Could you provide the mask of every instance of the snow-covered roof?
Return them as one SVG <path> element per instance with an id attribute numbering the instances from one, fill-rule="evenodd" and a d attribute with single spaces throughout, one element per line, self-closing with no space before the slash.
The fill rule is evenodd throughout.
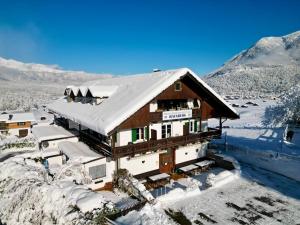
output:
<path id="1" fill-rule="evenodd" d="M 36 122 L 39 124 L 48 124 L 48 125 L 54 121 L 54 115 L 41 110 L 33 110 L 33 114 Z"/>
<path id="2" fill-rule="evenodd" d="M 86 96 L 87 90 L 88 92 L 88 87 L 86 86 L 80 86 L 79 89 L 82 95 L 82 96 Z"/>
<path id="3" fill-rule="evenodd" d="M 114 85 L 104 85 L 100 86 L 98 85 L 96 86 L 90 86 L 88 89 L 93 97 L 108 97 L 112 95 L 118 88 L 118 86 Z"/>
<path id="4" fill-rule="evenodd" d="M 36 138 L 38 142 L 53 140 L 65 138 L 77 137 L 77 134 L 71 132 L 59 126 L 53 126 L 49 125 L 51 126 L 35 126 L 32 128 L 32 132 L 33 134 Z"/>
<path id="5" fill-rule="evenodd" d="M 72 90 L 72 87 L 74 87 L 74 85 L 68 85 L 65 89 L 64 95 L 69 95 Z"/>
<path id="6" fill-rule="evenodd" d="M 77 96 L 79 89 L 79 87 L 73 86 L 72 85 L 71 89 L 75 97 L 76 96 Z"/>
<path id="7" fill-rule="evenodd" d="M 58 149 L 64 154 L 71 160 L 73 161 L 77 161 L 83 163 L 85 163 L 89 161 L 97 159 L 104 158 L 104 157 L 102 154 L 92 151 L 87 145 L 82 142 L 77 142 L 61 141 L 63 142 L 58 143 Z"/>
<path id="8" fill-rule="evenodd" d="M 204 89 L 212 95 L 232 113 L 230 114 L 238 115 L 234 109 L 193 72 L 187 68 L 183 68 L 181 69 L 162 71 L 130 76 L 125 76 L 115 77 L 108 79 L 103 79 L 95 81 L 86 82 L 83 86 L 117 86 L 118 88 L 106 99 L 100 105 L 85 104 L 78 102 L 67 102 L 67 98 L 62 98 L 48 105 L 48 108 L 64 117 L 74 121 L 102 134 L 106 135 L 124 121 L 176 81 L 187 74 L 195 78 Z"/>
<path id="9" fill-rule="evenodd" d="M 60 155 L 60 150 L 59 152 L 58 148 L 45 148 L 47 149 L 43 149 L 41 153 L 43 158 L 47 158 Z"/>
<path id="10" fill-rule="evenodd" d="M 30 113 L 15 113 L 1 114 L 0 117 L 0 121 L 4 121 L 8 123 L 22 122 L 35 121 L 35 119 L 33 113 L 29 112 Z"/>

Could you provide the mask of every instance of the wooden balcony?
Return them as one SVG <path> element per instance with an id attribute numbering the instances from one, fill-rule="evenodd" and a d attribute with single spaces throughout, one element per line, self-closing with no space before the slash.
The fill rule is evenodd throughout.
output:
<path id="1" fill-rule="evenodd" d="M 153 123 L 162 121 L 162 111 L 158 111 L 160 112 L 150 112 L 150 122 L 152 122 Z M 201 112 L 200 108 L 194 108 L 196 109 L 192 109 L 192 118 L 199 118 L 201 116 Z"/>
<path id="2" fill-rule="evenodd" d="M 151 151 L 155 151 L 161 149 L 166 149 L 185 145 L 190 144 L 209 139 L 216 137 L 220 137 L 221 133 L 221 130 L 215 129 L 209 129 L 209 131 L 207 132 L 203 132 L 199 133 L 191 134 L 184 136 L 172 137 L 163 139 L 155 140 L 151 140 L 144 142 L 134 144 L 130 144 L 126 146 L 115 147 L 111 149 L 113 154 L 112 155 L 114 159 L 127 156 L 135 156 L 133 155 L 138 154 L 145 153 Z"/>
<path id="3" fill-rule="evenodd" d="M 93 149 L 98 152 L 101 153 L 106 156 L 111 156 L 111 147 L 105 143 L 103 142 L 98 138 L 93 135 L 92 135 L 85 131 L 80 131 L 80 141 L 84 142 L 86 144 Z"/>

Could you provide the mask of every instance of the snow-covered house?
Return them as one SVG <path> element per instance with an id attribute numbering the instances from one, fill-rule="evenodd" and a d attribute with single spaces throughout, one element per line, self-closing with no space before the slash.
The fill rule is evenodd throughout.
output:
<path id="1" fill-rule="evenodd" d="M 31 125 L 35 122 L 35 119 L 32 113 L 11 113 L 9 114 L 1 114 L 0 117 L 0 130 L 1 134 L 10 135 L 15 135 L 20 137 L 24 137 L 27 136 L 31 129 Z"/>
<path id="2" fill-rule="evenodd" d="M 74 131 L 69 131 L 59 126 L 56 126 L 50 125 L 48 126 L 35 126 L 32 128 L 32 132 L 36 138 L 39 144 L 40 149 L 55 148 L 56 148 L 59 142 L 67 140 L 70 141 L 74 142 L 78 142 L 78 132 Z"/>
<path id="3" fill-rule="evenodd" d="M 42 157 L 48 161 L 49 165 L 49 166 L 56 165 L 62 165 L 63 161 L 63 158 L 58 146 L 59 143 L 65 141 L 74 142 L 78 142 L 78 133 L 74 132 L 75 131 L 71 132 L 59 126 L 35 126 L 32 128 L 32 132 L 36 139 L 38 143 L 40 149 L 42 153 Z"/>
<path id="4" fill-rule="evenodd" d="M 67 161 L 72 161 L 72 163 L 77 163 L 81 165 L 87 177 L 90 177 L 92 181 L 88 186 L 92 189 L 97 189 L 103 187 L 105 183 L 112 182 L 112 175 L 115 169 L 115 162 L 110 160 L 106 157 L 100 153 L 91 150 L 87 145 L 82 142 L 77 142 L 63 141 L 58 144 L 58 150 L 65 156 Z"/>
<path id="5" fill-rule="evenodd" d="M 115 169 L 126 169 L 133 175 L 137 177 L 144 177 L 159 173 L 169 173 L 180 167 L 197 161 L 206 155 L 207 144 L 210 139 L 221 134 L 223 120 L 228 118 L 233 119 L 240 118 L 235 110 L 193 72 L 188 68 L 174 70 L 162 71 L 145 74 L 129 76 L 123 76 L 84 83 L 81 87 L 69 86 L 65 92 L 66 96 L 49 105 L 48 109 L 54 113 L 58 121 L 65 126 L 78 129 L 81 140 L 97 151 L 109 158 L 115 162 Z M 213 129 L 208 127 L 208 118 L 220 118 L 220 129 Z"/>

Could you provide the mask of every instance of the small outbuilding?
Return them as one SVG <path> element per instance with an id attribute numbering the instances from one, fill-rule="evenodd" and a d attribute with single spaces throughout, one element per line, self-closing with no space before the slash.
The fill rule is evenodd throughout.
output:
<path id="1" fill-rule="evenodd" d="M 103 155 L 92 150 L 87 145 L 82 142 L 77 142 L 63 141 L 58 144 L 58 149 L 65 157 L 67 161 L 72 161 L 73 163 L 77 163 L 81 164 L 85 173 L 93 182 L 88 186 L 93 190 L 98 189 L 104 187 L 105 183 L 112 181 L 112 176 L 115 169 L 115 162 L 110 160 Z"/>
<path id="2" fill-rule="evenodd" d="M 40 126 L 34 127 L 32 128 L 32 132 L 39 144 L 39 148 L 42 149 L 52 148 L 56 148 L 59 142 L 67 140 L 71 142 L 78 142 L 78 132 L 74 131 L 67 130 L 62 127 L 53 125 L 49 125 L 51 126 Z"/>

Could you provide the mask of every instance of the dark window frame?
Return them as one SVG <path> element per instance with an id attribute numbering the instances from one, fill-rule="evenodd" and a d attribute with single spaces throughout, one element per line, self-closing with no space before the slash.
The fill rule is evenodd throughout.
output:
<path id="1" fill-rule="evenodd" d="M 182 91 L 182 83 L 180 81 L 176 81 L 178 82 L 175 82 L 175 86 L 174 87 L 175 91 Z"/>

